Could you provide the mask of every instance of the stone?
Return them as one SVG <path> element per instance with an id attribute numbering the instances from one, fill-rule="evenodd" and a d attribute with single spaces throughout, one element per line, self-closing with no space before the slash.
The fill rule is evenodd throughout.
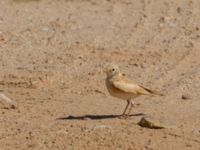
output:
<path id="1" fill-rule="evenodd" d="M 182 94 L 181 98 L 184 100 L 191 99 L 190 95 L 186 94 Z"/>
<path id="2" fill-rule="evenodd" d="M 138 123 L 139 126 L 152 129 L 159 129 L 170 128 L 168 127 L 160 122 L 160 121 L 155 119 L 151 117 L 142 117 L 140 121 Z"/>

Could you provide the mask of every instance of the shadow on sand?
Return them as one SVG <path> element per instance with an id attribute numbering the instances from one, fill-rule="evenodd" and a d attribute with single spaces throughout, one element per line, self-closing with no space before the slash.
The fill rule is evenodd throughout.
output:
<path id="1" fill-rule="evenodd" d="M 96 120 L 111 119 L 118 118 L 122 119 L 127 118 L 134 116 L 143 116 L 146 114 L 140 113 L 136 113 L 138 114 L 133 114 L 128 116 L 116 115 L 91 115 L 75 116 L 69 116 L 57 118 L 57 120 Z"/>

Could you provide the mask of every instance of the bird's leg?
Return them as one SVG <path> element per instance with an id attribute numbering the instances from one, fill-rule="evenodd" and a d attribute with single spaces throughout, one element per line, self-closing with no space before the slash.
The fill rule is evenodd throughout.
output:
<path id="1" fill-rule="evenodd" d="M 130 101 L 131 106 L 130 107 L 127 115 L 130 115 L 132 109 L 134 105 L 134 102 L 132 101 Z"/>
<path id="2" fill-rule="evenodd" d="M 127 104 L 122 115 L 125 115 L 126 112 L 128 107 L 129 106 L 131 101 L 128 99 L 127 102 Z"/>

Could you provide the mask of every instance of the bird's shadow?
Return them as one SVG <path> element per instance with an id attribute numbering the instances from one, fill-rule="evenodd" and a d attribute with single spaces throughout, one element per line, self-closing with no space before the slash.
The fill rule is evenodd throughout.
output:
<path id="1" fill-rule="evenodd" d="M 111 119 L 116 119 L 114 118 L 124 119 L 134 116 L 142 116 L 146 115 L 142 113 L 138 113 L 136 114 L 132 114 L 127 116 L 117 115 L 91 115 L 75 116 L 71 116 L 71 115 L 69 116 L 57 118 L 57 120 L 96 120 Z"/>

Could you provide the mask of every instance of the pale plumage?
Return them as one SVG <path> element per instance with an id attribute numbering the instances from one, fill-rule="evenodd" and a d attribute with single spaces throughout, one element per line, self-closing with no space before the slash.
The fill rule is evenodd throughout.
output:
<path id="1" fill-rule="evenodd" d="M 131 103 L 131 106 L 129 110 L 128 114 L 130 113 L 133 106 L 133 104 L 132 99 L 140 95 L 162 95 L 156 92 L 143 87 L 135 83 L 131 80 L 130 80 L 123 75 L 120 71 L 118 67 L 119 66 L 114 65 L 110 65 L 112 66 L 107 67 L 106 72 L 107 76 L 106 83 L 107 88 L 110 94 L 111 95 L 118 98 L 122 99 L 127 100 L 127 105 L 123 113 L 123 115 L 125 114 L 128 107 Z"/>

